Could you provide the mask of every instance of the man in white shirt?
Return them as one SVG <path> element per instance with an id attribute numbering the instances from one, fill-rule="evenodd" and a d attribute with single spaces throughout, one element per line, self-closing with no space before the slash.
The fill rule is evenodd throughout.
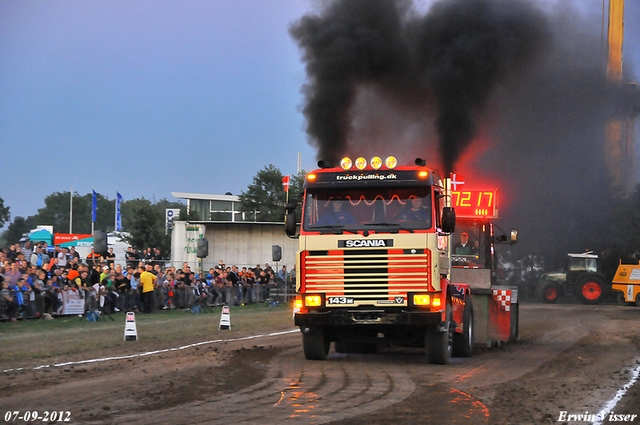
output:
<path id="1" fill-rule="evenodd" d="M 57 256 L 58 260 L 58 267 L 62 268 L 66 267 L 67 263 L 67 254 L 68 248 L 64 247 L 63 247 Z"/>

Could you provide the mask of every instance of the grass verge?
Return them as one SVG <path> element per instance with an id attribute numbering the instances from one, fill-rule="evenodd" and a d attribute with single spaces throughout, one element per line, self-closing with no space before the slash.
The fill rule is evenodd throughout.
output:
<path id="1" fill-rule="evenodd" d="M 0 370 L 16 367 L 26 367 L 110 356 L 126 355 L 147 351 L 176 347 L 202 341 L 233 338 L 247 335 L 276 332 L 294 328 L 291 307 L 284 306 L 272 307 L 264 304 L 230 307 L 231 330 L 219 330 L 221 307 L 213 308 L 214 313 L 204 313 L 194 314 L 189 311 L 179 310 L 157 311 L 150 315 L 136 314 L 136 323 L 138 334 L 138 341 L 124 342 L 125 315 L 121 312 L 113 316 L 115 322 L 106 317 L 106 321 L 89 322 L 85 319 L 74 316 L 63 316 L 50 321 L 38 320 L 0 323 Z"/>

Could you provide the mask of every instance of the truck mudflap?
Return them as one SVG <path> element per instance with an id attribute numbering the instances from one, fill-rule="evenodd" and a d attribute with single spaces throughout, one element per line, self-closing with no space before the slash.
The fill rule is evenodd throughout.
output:
<path id="1" fill-rule="evenodd" d="M 425 326 L 440 325 L 442 321 L 442 313 L 438 311 L 432 312 L 404 310 L 396 313 L 390 313 L 376 310 L 340 311 L 333 310 L 321 312 L 295 313 L 295 326 L 335 326 L 370 325 L 390 325 L 413 326 Z"/>

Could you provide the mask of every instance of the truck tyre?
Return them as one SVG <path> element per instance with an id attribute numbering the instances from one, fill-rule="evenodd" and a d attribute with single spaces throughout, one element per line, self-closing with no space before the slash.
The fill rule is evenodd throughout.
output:
<path id="1" fill-rule="evenodd" d="M 426 352 L 429 363 L 436 364 L 450 364 L 453 345 L 453 336 L 454 332 L 452 328 L 453 324 L 451 304 L 447 304 L 446 309 L 446 320 L 443 326 L 445 330 L 444 331 L 429 329 L 426 332 L 425 340 L 426 344 Z"/>
<path id="2" fill-rule="evenodd" d="M 326 360 L 330 347 L 330 341 L 322 327 L 310 327 L 302 330 L 303 349 L 306 360 Z"/>
<path id="3" fill-rule="evenodd" d="M 640 293 L 636 295 L 636 297 L 635 302 L 636 306 L 640 307 Z"/>
<path id="4" fill-rule="evenodd" d="M 342 341 L 336 341 L 334 344 L 335 351 L 339 353 L 374 353 L 377 349 L 377 344 L 373 343 L 358 343 Z"/>
<path id="5" fill-rule="evenodd" d="M 514 303 L 516 304 L 511 304 L 510 331 L 510 336 L 509 341 L 518 340 L 519 336 L 519 303 Z"/>
<path id="6" fill-rule="evenodd" d="M 553 282 L 547 281 L 543 281 L 545 282 L 541 282 L 541 288 L 540 293 L 542 302 L 547 303 L 555 303 L 560 297 L 560 290 L 557 284 Z"/>
<path id="7" fill-rule="evenodd" d="M 578 295 L 584 304 L 597 304 L 601 302 L 604 297 L 604 283 L 601 278 L 597 277 L 587 277 L 582 279 L 581 279 L 577 287 Z"/>
<path id="8" fill-rule="evenodd" d="M 473 307 L 470 296 L 466 296 L 465 306 L 463 316 L 463 333 L 454 333 L 452 355 L 455 357 L 471 357 L 473 350 L 473 322 L 474 324 Z"/>
<path id="9" fill-rule="evenodd" d="M 636 305 L 636 302 L 632 301 L 626 301 L 626 297 L 624 293 L 620 291 L 615 291 L 616 293 L 616 301 L 619 305 L 634 306 Z"/>

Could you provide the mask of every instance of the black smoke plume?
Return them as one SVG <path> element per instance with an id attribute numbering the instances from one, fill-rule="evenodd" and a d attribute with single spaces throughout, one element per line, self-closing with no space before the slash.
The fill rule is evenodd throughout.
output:
<path id="1" fill-rule="evenodd" d="M 560 0 L 555 5 L 513 0 L 450 0 L 433 2 L 425 13 L 410 1 L 376 0 L 339 0 L 330 2 L 316 14 L 303 17 L 289 30 L 302 50 L 307 69 L 304 110 L 310 143 L 318 147 L 318 158 L 335 162 L 343 155 L 396 155 L 405 165 L 418 156 L 428 159 L 428 165 L 463 174 L 469 182 L 499 188 L 501 228 L 519 228 L 521 238 L 515 253 L 542 254 L 562 264 L 567 253 L 593 249 L 601 253 L 610 251 L 611 235 L 631 232 L 611 216 L 625 196 L 610 184 L 610 173 L 605 164 L 605 128 L 611 117 L 630 117 L 640 109 L 637 91 L 634 97 L 623 85 L 607 83 L 601 29 L 601 9 L 581 11 Z M 627 61 L 624 70 L 626 81 L 634 81 Z"/>
<path id="2" fill-rule="evenodd" d="M 454 163 L 476 134 L 478 118 L 496 87 L 515 71 L 524 67 L 547 42 L 548 32 L 543 14 L 525 2 L 490 0 L 452 0 L 434 3 L 427 14 L 419 14 L 409 1 L 383 0 L 342 0 L 331 3 L 318 15 L 305 16 L 291 28 L 291 33 L 303 50 L 309 82 L 303 89 L 306 97 L 304 111 L 311 143 L 318 147 L 318 158 L 332 163 L 358 145 L 354 126 L 358 115 L 357 100 L 359 91 L 368 88 L 381 92 L 382 96 L 424 123 L 433 120 L 436 131 L 434 136 L 427 130 L 419 132 L 426 150 L 431 138 L 437 137 L 440 157 L 445 173 L 452 171 Z"/>

